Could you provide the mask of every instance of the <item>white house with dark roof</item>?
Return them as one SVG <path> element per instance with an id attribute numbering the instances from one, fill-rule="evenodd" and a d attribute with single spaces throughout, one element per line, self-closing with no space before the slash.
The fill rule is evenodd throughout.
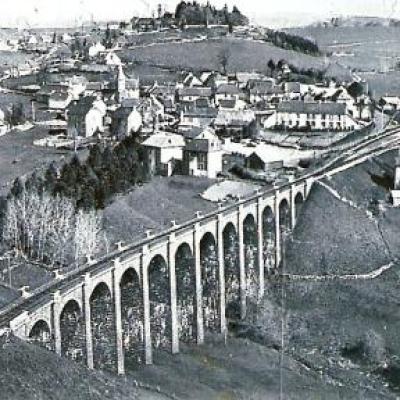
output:
<path id="1" fill-rule="evenodd" d="M 290 130 L 307 130 L 322 131 L 326 130 L 333 131 L 342 131 L 359 129 L 361 125 L 349 114 L 345 104 L 332 102 L 318 103 L 308 103 L 300 101 L 286 101 L 278 104 L 275 113 L 263 123 L 265 128 L 278 128 Z"/>
<path id="2" fill-rule="evenodd" d="M 98 132 L 104 132 L 104 118 L 106 114 L 106 105 L 101 99 L 94 97 L 85 97 L 77 101 L 71 102 L 67 109 L 68 131 L 68 136 L 73 137 L 91 137 Z"/>
<path id="3" fill-rule="evenodd" d="M 207 127 L 205 128 L 195 128 L 185 134 L 186 142 L 183 152 L 183 173 L 190 176 L 207 177 L 214 180 L 222 171 L 223 165 L 223 156 L 222 143 L 212 128 Z"/>
<path id="4" fill-rule="evenodd" d="M 145 150 L 148 169 L 151 175 L 155 175 L 159 174 L 165 176 L 172 176 L 177 161 L 181 161 L 183 157 L 183 149 L 185 145 L 185 140 L 183 136 L 176 134 L 165 132 L 157 132 L 144 141 L 142 144 Z"/>

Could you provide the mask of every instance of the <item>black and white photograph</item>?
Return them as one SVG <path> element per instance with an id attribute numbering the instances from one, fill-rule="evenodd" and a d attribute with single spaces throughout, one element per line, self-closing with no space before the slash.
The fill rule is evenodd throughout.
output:
<path id="1" fill-rule="evenodd" d="M 400 400 L 400 2 L 394 0 L 158 0 L 15 0 L 2 3 L 0 18 L 0 400 Z"/>

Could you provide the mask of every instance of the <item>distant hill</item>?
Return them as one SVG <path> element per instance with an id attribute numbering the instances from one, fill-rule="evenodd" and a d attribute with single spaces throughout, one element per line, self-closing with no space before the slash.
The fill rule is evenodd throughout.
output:
<path id="1" fill-rule="evenodd" d="M 320 21 L 310 25 L 310 27 L 347 27 L 351 28 L 364 27 L 396 27 L 400 26 L 400 20 L 389 18 L 375 17 L 355 16 L 350 17 L 334 17 L 328 20 Z"/>

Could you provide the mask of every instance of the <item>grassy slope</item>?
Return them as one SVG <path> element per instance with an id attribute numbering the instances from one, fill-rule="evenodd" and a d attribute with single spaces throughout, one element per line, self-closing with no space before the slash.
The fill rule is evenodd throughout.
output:
<path id="1" fill-rule="evenodd" d="M 250 71 L 254 70 L 266 73 L 268 61 L 272 58 L 276 61 L 283 59 L 302 68 L 323 68 L 323 59 L 318 57 L 314 57 L 297 52 L 281 49 L 267 43 L 237 39 L 225 38 L 227 39 L 209 40 L 201 42 L 187 43 L 163 44 L 149 47 L 123 51 L 121 53 L 123 58 L 127 61 L 137 61 L 154 65 L 160 65 L 168 67 L 181 69 L 206 70 L 219 70 L 221 67 L 218 61 L 218 54 L 225 48 L 229 48 L 230 56 L 228 70 L 233 71 Z"/>
<path id="2" fill-rule="evenodd" d="M 386 382 L 378 372 L 385 363 L 390 367 L 385 372 L 398 368 L 398 358 L 400 354 L 400 343 L 397 336 L 400 328 L 399 296 L 399 279 L 400 265 L 396 264 L 393 270 L 372 281 L 360 281 L 289 283 L 284 285 L 285 313 L 285 335 L 287 352 L 295 358 L 305 359 L 312 369 L 323 371 L 324 379 L 333 379 L 345 385 L 350 385 L 357 389 L 359 398 L 394 398 L 393 394 L 384 389 L 384 384 L 400 385 L 398 376 Z M 368 162 L 327 181 L 340 193 L 357 204 L 358 210 L 336 199 L 323 187 L 315 186 L 302 211 L 298 226 L 295 231 L 293 244 L 288 249 L 287 268 L 291 273 L 321 275 L 326 274 L 366 273 L 376 269 L 399 256 L 399 233 L 400 211 L 389 208 L 374 221 L 367 217 L 365 209 L 371 198 L 384 199 L 387 193 L 383 188 L 373 183 L 370 177 L 371 173 L 382 174 L 383 170 L 374 163 Z M 267 297 L 260 311 L 258 324 L 250 329 L 251 336 L 264 343 L 280 345 L 281 303 L 281 286 L 272 284 L 266 289 Z M 356 348 L 360 345 L 361 349 L 355 360 L 342 356 L 343 348 Z M 390 155 L 383 161 L 390 161 Z M 377 228 L 377 221 L 383 235 Z M 353 397 L 346 395 L 345 399 Z"/>
<path id="3" fill-rule="evenodd" d="M 35 346 L 23 342 L 11 336 L 8 340 L 1 336 L 0 341 L 0 383 L 1 391 L 0 398 L 10 400 L 36 399 L 41 400 L 67 400 L 71 399 L 78 400 L 132 400 L 136 399 L 165 400 L 164 396 L 137 389 L 133 380 L 127 380 L 99 371 L 91 372 L 79 364 L 63 359 L 58 358 L 55 354 Z"/>
<path id="4" fill-rule="evenodd" d="M 210 212 L 218 207 L 216 205 L 200 198 L 199 194 L 206 190 L 214 182 L 207 179 L 200 179 L 191 177 L 178 176 L 167 179 L 156 177 L 149 183 L 140 188 L 136 188 L 130 194 L 118 197 L 105 211 L 104 217 L 108 238 L 112 244 L 120 240 L 129 242 L 138 238 L 147 230 L 151 229 L 158 232 L 169 227 L 172 219 L 178 223 L 193 219 L 196 211 Z"/>
<path id="5" fill-rule="evenodd" d="M 345 52 L 354 54 L 354 57 L 331 57 L 331 61 L 337 62 L 362 71 L 370 71 L 362 77 L 368 81 L 375 97 L 377 98 L 388 93 L 397 95 L 400 91 L 400 72 L 398 71 L 382 74 L 370 72 L 373 71 L 381 71 L 385 63 L 390 69 L 394 67 L 400 55 L 400 45 L 398 40 L 400 28 L 392 27 L 343 27 L 335 28 L 307 27 L 294 29 L 294 33 L 311 38 L 317 41 L 320 47 L 326 51 L 333 52 Z"/>
<path id="6" fill-rule="evenodd" d="M 179 399 L 184 400 L 259 400 L 279 398 L 279 352 L 242 339 L 229 339 L 227 345 L 209 340 L 204 347 L 182 348 L 181 354 L 174 356 L 166 353 L 158 354 L 155 361 L 156 365 L 129 370 L 126 377 L 117 377 L 101 371 L 89 371 L 81 365 L 59 358 L 53 353 L 23 342 L 13 337 L 6 341 L 4 337 L 0 339 L 0 369 L 1 398 L 9 400 L 37 399 L 42 400 L 65 400 L 69 399 L 82 400 L 132 400 L 136 399 L 153 400 Z M 308 370 L 299 362 L 287 358 L 284 369 L 284 393 L 286 399 L 311 399 L 316 392 L 324 394 L 323 399 L 344 398 L 343 393 L 357 394 L 349 388 L 339 388 L 320 379 L 319 374 Z M 142 388 L 153 387 L 151 391 Z"/>

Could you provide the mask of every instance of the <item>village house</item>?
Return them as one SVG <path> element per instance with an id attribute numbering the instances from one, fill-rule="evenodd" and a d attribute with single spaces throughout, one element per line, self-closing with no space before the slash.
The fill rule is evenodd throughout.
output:
<path id="1" fill-rule="evenodd" d="M 284 98 L 285 94 L 284 89 L 280 85 L 276 85 L 274 81 L 270 80 L 262 80 L 260 81 L 249 81 L 247 88 L 248 92 L 248 97 L 250 104 L 255 104 L 259 102 L 266 102 L 271 104 L 275 104 L 280 102 Z"/>
<path id="2" fill-rule="evenodd" d="M 70 104 L 67 109 L 68 131 L 68 137 L 82 137 L 86 138 L 91 137 L 96 134 L 104 132 L 104 118 L 106 114 L 106 105 L 101 99 L 94 97 L 82 97 L 79 101 L 75 101 Z"/>
<path id="3" fill-rule="evenodd" d="M 388 112 L 390 113 L 395 111 L 400 110 L 400 97 L 398 96 L 384 96 L 379 100 L 379 104 L 382 108 L 384 112 Z"/>
<path id="4" fill-rule="evenodd" d="M 137 31 L 140 32 L 147 32 L 155 30 L 155 26 L 156 26 L 154 18 L 135 18 L 131 19 L 132 29 Z"/>
<path id="5" fill-rule="evenodd" d="M 223 84 L 218 87 L 215 94 L 215 104 L 218 106 L 220 103 L 220 101 L 228 100 L 237 102 L 239 100 L 241 93 L 239 89 L 234 85 L 230 84 Z"/>
<path id="6" fill-rule="evenodd" d="M 284 165 L 283 161 L 271 161 L 270 158 L 266 152 L 259 149 L 257 149 L 245 158 L 245 167 L 257 171 L 261 171 L 265 172 L 273 170 L 277 170 L 282 169 Z"/>
<path id="7" fill-rule="evenodd" d="M 111 67 L 118 67 L 123 65 L 121 58 L 113 51 L 109 51 L 104 53 L 103 54 L 102 52 L 100 61 L 106 65 L 110 66 Z"/>
<path id="8" fill-rule="evenodd" d="M 274 128 L 292 130 L 323 131 L 327 130 L 332 131 L 342 131 L 359 129 L 360 127 L 353 117 L 349 115 L 345 104 L 331 102 L 319 103 L 305 103 L 301 101 L 286 101 L 277 105 L 276 112 L 264 122 L 264 128 Z"/>
<path id="9" fill-rule="evenodd" d="M 87 54 L 89 58 L 94 58 L 98 56 L 98 55 L 106 50 L 105 46 L 100 43 L 101 42 L 98 42 L 94 43 L 90 46 L 89 47 L 87 51 Z"/>
<path id="10" fill-rule="evenodd" d="M 4 111 L 0 109 L 0 136 L 2 136 L 6 134 L 9 131 L 10 127 L 8 123 L 6 121 L 6 115 Z"/>
<path id="11" fill-rule="evenodd" d="M 73 98 L 70 92 L 66 91 L 60 91 L 50 94 L 50 95 L 48 99 L 48 105 L 49 109 L 56 110 L 64 111 L 66 109 L 73 99 Z"/>
<path id="12" fill-rule="evenodd" d="M 141 113 L 134 107 L 125 107 L 121 106 L 113 113 L 112 120 L 112 131 L 113 135 L 119 140 L 121 140 L 139 131 L 143 123 L 143 119 Z"/>
<path id="13" fill-rule="evenodd" d="M 195 101 L 199 99 L 206 99 L 210 100 L 212 97 L 212 92 L 211 88 L 205 87 L 186 87 L 178 89 L 178 100 L 181 102 L 191 102 Z"/>
<path id="14" fill-rule="evenodd" d="M 293 100 L 300 100 L 301 96 L 304 94 L 301 83 L 297 82 L 286 82 L 284 85 L 284 91 L 288 99 Z"/>
<path id="15" fill-rule="evenodd" d="M 183 149 L 185 145 L 185 140 L 183 136 L 176 134 L 164 132 L 156 132 L 141 144 L 145 150 L 147 165 L 150 175 L 156 175 L 171 176 L 174 172 L 175 168 L 183 158 Z"/>
<path id="16" fill-rule="evenodd" d="M 239 88 L 240 89 L 245 89 L 250 81 L 261 81 L 265 78 L 264 77 L 263 75 L 255 72 L 237 72 L 236 75 L 236 81 Z"/>
<path id="17" fill-rule="evenodd" d="M 198 87 L 202 87 L 203 83 L 200 78 L 199 78 L 192 72 L 183 72 L 179 78 L 177 83 L 176 86 L 177 89 L 181 89 L 185 87 L 187 88 Z"/>
<path id="18" fill-rule="evenodd" d="M 218 115 L 218 111 L 217 109 L 206 104 L 199 104 L 199 101 L 187 104 L 182 107 L 180 113 L 180 119 L 179 130 L 187 130 L 193 127 L 209 126 L 215 119 Z"/>
<path id="19" fill-rule="evenodd" d="M 230 137 L 238 139 L 248 138 L 252 135 L 256 120 L 254 111 L 250 110 L 242 110 L 238 111 L 234 110 L 220 110 L 214 122 L 214 126 L 216 131 L 220 136 L 225 137 Z"/>
<path id="20" fill-rule="evenodd" d="M 152 95 L 160 99 L 168 99 L 175 100 L 176 91 L 174 83 L 170 83 L 162 85 L 155 82 L 147 91 L 148 96 Z"/>
<path id="21" fill-rule="evenodd" d="M 212 72 L 203 83 L 204 86 L 210 88 L 214 91 L 218 89 L 221 85 L 226 85 L 230 82 L 229 81 L 227 76 L 218 72 Z"/>
<path id="22" fill-rule="evenodd" d="M 223 166 L 223 152 L 221 142 L 213 129 L 209 127 L 203 128 L 196 127 L 185 133 L 186 143 L 183 152 L 183 173 L 187 175 L 201 177 L 207 177 L 211 179 L 217 178 L 218 174 L 222 172 Z"/>

